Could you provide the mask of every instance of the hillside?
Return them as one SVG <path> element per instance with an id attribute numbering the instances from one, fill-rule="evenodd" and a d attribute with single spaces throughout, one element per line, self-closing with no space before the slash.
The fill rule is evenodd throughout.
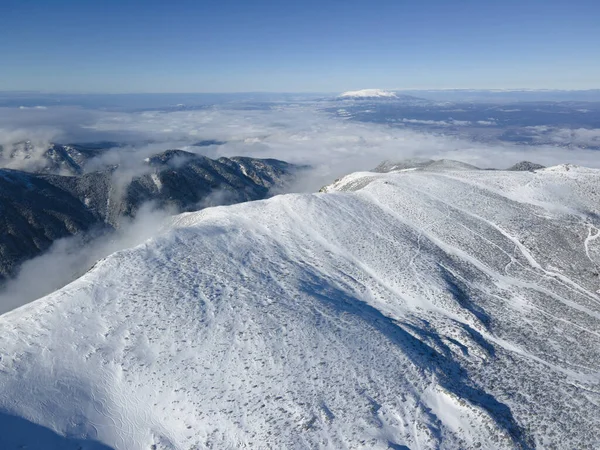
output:
<path id="1" fill-rule="evenodd" d="M 600 441 L 600 218 L 600 171 L 572 166 L 559 166 L 535 171 L 485 171 L 442 161 L 428 167 L 406 167 L 386 173 L 365 172 L 348 175 L 318 194 L 291 195 L 178 215 L 165 233 L 135 248 L 119 252 L 98 263 L 89 273 L 61 290 L 0 317 L 3 338 L 0 342 L 0 448 L 122 449 L 329 448 L 422 449 L 445 448 L 595 448 Z"/>
<path id="2" fill-rule="evenodd" d="M 179 150 L 169 150 L 153 156 L 134 170 L 112 167 L 78 176 L 39 174 L 0 168 L 0 282 L 15 274 L 22 262 L 43 253 L 58 239 L 78 234 L 91 229 L 108 230 L 118 228 L 123 218 L 135 217 L 139 209 L 150 202 L 155 207 L 177 212 L 198 210 L 208 206 L 263 199 L 271 195 L 270 189 L 283 190 L 301 167 L 277 160 L 235 157 L 214 159 Z"/>

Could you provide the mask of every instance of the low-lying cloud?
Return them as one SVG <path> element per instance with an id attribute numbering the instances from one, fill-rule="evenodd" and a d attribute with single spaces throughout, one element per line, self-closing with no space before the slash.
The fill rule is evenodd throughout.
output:
<path id="1" fill-rule="evenodd" d="M 120 171 L 126 179 L 142 174 L 147 168 L 142 162 L 149 156 L 170 148 L 177 148 L 211 157 L 230 156 L 248 156 L 262 158 L 276 158 L 296 163 L 312 165 L 320 175 L 315 184 L 305 186 L 306 190 L 316 189 L 320 183 L 348 172 L 371 169 L 384 159 L 400 159 L 414 157 L 456 159 L 483 167 L 503 168 L 526 158 L 545 165 L 569 163 L 598 167 L 600 163 L 597 152 L 576 146 L 598 142 L 600 130 L 577 129 L 549 131 L 541 128 L 530 131 L 540 136 L 542 145 L 524 145 L 501 142 L 475 142 L 469 139 L 429 132 L 425 129 L 413 129 L 382 124 L 358 122 L 333 116 L 320 110 L 318 103 L 297 103 L 293 104 L 273 104 L 269 107 L 252 109 L 230 108 L 223 106 L 187 111 L 148 111 L 135 113 L 98 111 L 85 112 L 82 123 L 68 127 L 70 133 L 77 127 L 79 135 L 86 131 L 93 138 L 124 136 L 134 139 L 130 145 L 115 148 L 91 160 L 86 167 L 87 171 L 98 170 L 108 165 L 118 165 Z M 20 127 L 12 131 L 5 128 L 0 133 L 0 143 L 27 137 L 27 128 Z M 54 124 L 38 139 L 40 149 L 47 142 L 67 134 Z M 406 124 L 435 125 L 442 122 L 447 125 L 466 125 L 455 121 L 434 121 L 414 119 L 399 119 Z M 476 122 L 479 126 L 493 125 L 494 121 L 486 118 Z M 33 111 L 39 120 L 45 120 L 47 111 Z M 65 109 L 59 122 L 74 119 Z M 567 150 L 553 144 L 574 143 L 573 148 Z M 216 142 L 216 145 L 194 146 L 198 141 Z M 36 136 L 40 136 L 40 127 L 36 127 Z M 0 113 L 0 126 L 4 122 Z"/>
<path id="2" fill-rule="evenodd" d="M 578 128 L 567 128 L 544 126 L 532 126 L 525 129 L 532 134 L 534 141 L 538 142 L 558 144 L 563 146 L 594 147 L 600 147 L 600 129 Z"/>
<path id="3" fill-rule="evenodd" d="M 134 114 L 121 113 L 101 118 L 91 127 L 96 131 L 112 132 L 125 129 L 134 134 L 144 135 L 158 143 L 151 148 L 179 148 L 211 157 L 230 156 L 248 156 L 262 158 L 275 158 L 301 164 L 310 164 L 319 175 L 318 179 L 306 185 L 304 190 L 314 190 L 322 183 L 349 172 L 370 169 L 385 159 L 399 159 L 416 157 L 456 159 L 482 167 L 503 168 L 525 159 L 548 165 L 568 163 L 600 167 L 599 153 L 583 148 L 566 149 L 549 144 L 534 146 L 499 142 L 487 143 L 420 130 L 382 124 L 358 122 L 333 116 L 318 109 L 315 104 L 294 104 L 256 110 L 241 110 L 218 108 L 195 111 L 149 112 Z M 120 158 L 135 156 L 138 161 L 152 153 L 149 147 L 135 149 L 128 155 L 120 154 Z M 195 148 L 192 143 L 201 140 L 217 140 L 222 144 Z M 488 126 L 495 124 L 490 118 L 477 122 L 478 125 Z M 584 131 L 577 131 L 577 142 L 582 142 L 578 135 L 584 135 Z M 464 125 L 453 121 L 446 124 Z M 595 130 L 587 130 L 594 136 Z"/>

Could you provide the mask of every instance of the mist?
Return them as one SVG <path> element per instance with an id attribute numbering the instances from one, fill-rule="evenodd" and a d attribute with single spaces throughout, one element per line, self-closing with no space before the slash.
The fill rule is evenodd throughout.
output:
<path id="1" fill-rule="evenodd" d="M 195 111 L 149 112 L 138 114 L 120 114 L 102 118 L 93 126 L 94 130 L 110 132 L 125 128 L 132 133 L 149 136 L 161 144 L 214 158 L 225 156 L 245 156 L 280 159 L 293 163 L 310 165 L 314 171 L 304 174 L 305 180 L 294 187 L 302 191 L 317 191 L 323 184 L 350 172 L 370 170 L 384 160 L 399 160 L 409 158 L 454 159 L 484 168 L 506 168 L 522 160 L 529 160 L 548 166 L 567 163 L 600 168 L 599 152 L 585 147 L 596 140 L 600 130 L 576 130 L 571 133 L 562 128 L 539 129 L 540 141 L 550 134 L 557 137 L 552 140 L 563 147 L 549 144 L 526 145 L 503 142 L 480 142 L 439 132 L 348 120 L 333 116 L 321 110 L 318 103 L 301 104 L 281 105 L 267 109 L 253 110 L 226 109 L 220 108 Z M 152 148 L 135 148 L 128 156 L 140 160 L 148 156 Z M 197 147 L 192 144 L 202 140 L 216 140 L 221 144 Z M 571 136 L 578 146 L 565 147 Z"/>
<path id="2" fill-rule="evenodd" d="M 318 102 L 300 102 L 291 104 L 273 104 L 254 109 L 223 105 L 188 111 L 149 111 L 135 112 L 86 110 L 69 108 L 38 110 L 18 110 L 19 116 L 11 121 L 4 107 L 0 113 L 0 144 L 22 141 L 26 138 L 36 143 L 36 148 L 42 149 L 50 141 L 68 142 L 68 138 L 77 135 L 80 142 L 116 139 L 126 143 L 105 152 L 86 163 L 85 172 L 100 170 L 108 166 L 118 166 L 116 181 L 124 183 L 149 171 L 144 159 L 168 149 L 179 149 L 213 158 L 224 156 L 246 156 L 258 158 L 274 158 L 314 167 L 313 173 L 305 173 L 305 183 L 298 183 L 294 188 L 304 191 L 318 190 L 321 185 L 346 173 L 371 169 L 384 160 L 397 160 L 416 157 L 436 159 L 454 159 L 485 168 L 505 168 L 524 159 L 547 165 L 568 163 L 594 167 L 600 167 L 597 151 L 585 147 L 599 142 L 600 130 L 541 127 L 528 127 L 534 141 L 540 145 L 523 145 L 504 142 L 478 142 L 437 131 L 354 121 L 335 117 L 323 110 L 323 104 Z M 2 166 L 29 170 L 28 165 L 34 166 L 37 158 L 32 156 L 27 161 L 11 162 L 0 160 Z M 79 121 L 74 111 L 85 111 Z M 417 119 L 402 119 L 409 124 Z M 58 117 L 49 119 L 53 113 Z M 208 144 L 196 145 L 200 141 Z"/>

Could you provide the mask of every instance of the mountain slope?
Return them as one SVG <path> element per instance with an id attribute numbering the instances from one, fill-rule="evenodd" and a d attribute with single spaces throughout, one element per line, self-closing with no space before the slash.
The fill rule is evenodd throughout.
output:
<path id="1" fill-rule="evenodd" d="M 0 280 L 14 274 L 20 262 L 37 255 L 48 248 L 56 239 L 85 231 L 100 223 L 101 218 L 80 201 L 77 197 L 57 187 L 43 177 L 28 173 L 6 169 L 0 169 Z"/>
<path id="2" fill-rule="evenodd" d="M 77 176 L 68 176 L 35 174 L 0 168 L 0 277 L 0 281 L 14 274 L 20 263 L 45 251 L 55 240 L 76 234 L 96 226 L 107 230 L 118 227 L 123 217 L 133 217 L 144 204 L 151 202 L 157 207 L 180 211 L 197 210 L 207 206 L 263 199 L 270 195 L 270 189 L 283 189 L 300 167 L 273 159 L 264 160 L 248 158 L 220 158 L 216 160 L 180 150 L 170 150 L 154 156 L 139 170 L 140 174 L 128 178 L 120 173 L 118 167 Z"/>
<path id="3" fill-rule="evenodd" d="M 277 196 L 269 200 L 207 209 L 174 217 L 170 231 L 138 247 L 109 256 L 86 275 L 60 291 L 0 317 L 3 338 L 0 344 L 0 430 L 18 419 L 30 424 L 0 434 L 2 448 L 36 447 L 34 440 L 42 426 L 65 448 L 105 445 L 117 449 L 260 448 L 583 448 L 600 442 L 600 306 L 598 268 L 600 261 L 600 171 L 567 166 L 524 172 L 470 170 L 443 162 L 434 167 L 396 173 L 360 173 L 347 176 L 321 194 Z"/>
<path id="4" fill-rule="evenodd" d="M 34 143 L 30 141 L 23 141 L 8 145 L 0 145 L 0 166 L 14 169 L 43 174 L 64 175 L 81 175 L 84 171 L 85 164 L 90 160 L 112 148 L 120 147 L 120 144 L 112 142 L 102 142 L 83 144 Z"/>
<path id="5" fill-rule="evenodd" d="M 534 171 L 536 170 L 545 168 L 545 166 L 527 161 L 522 161 L 520 162 L 515 164 L 506 170 L 515 171 Z"/>

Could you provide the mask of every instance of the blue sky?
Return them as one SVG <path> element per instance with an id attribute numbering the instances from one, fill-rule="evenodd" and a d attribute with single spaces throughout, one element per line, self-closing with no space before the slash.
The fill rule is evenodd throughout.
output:
<path id="1" fill-rule="evenodd" d="M 445 0 L 404 1 L 308 0 L 301 2 L 281 0 L 181 0 L 175 1 L 1 0 L 0 5 L 0 90 L 31 90 L 81 92 L 333 92 L 370 87 L 396 89 L 489 88 L 523 88 L 583 89 L 600 87 L 600 3 L 596 0 L 525 0 L 491 1 Z"/>

